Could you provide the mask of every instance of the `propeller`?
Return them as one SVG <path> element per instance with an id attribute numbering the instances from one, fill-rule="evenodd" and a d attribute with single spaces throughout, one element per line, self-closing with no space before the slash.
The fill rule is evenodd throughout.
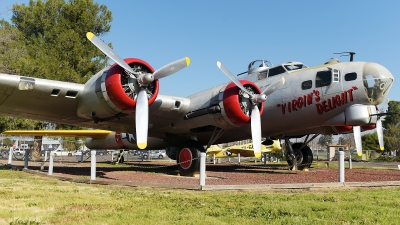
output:
<path id="1" fill-rule="evenodd" d="M 148 125 L 148 107 L 147 86 L 155 80 L 157 80 L 169 76 L 190 65 L 190 59 L 187 57 L 177 60 L 162 67 L 154 72 L 155 73 L 141 74 L 136 72 L 115 52 L 111 48 L 92 33 L 88 32 L 86 35 L 89 40 L 101 51 L 105 54 L 117 64 L 124 69 L 127 74 L 131 78 L 133 87 L 138 93 L 136 101 L 136 110 L 135 114 L 137 142 L 137 144 L 140 149 L 144 149 L 147 147 Z"/>
<path id="2" fill-rule="evenodd" d="M 358 156 L 362 156 L 362 146 L 361 135 L 361 131 L 360 126 L 353 126 L 353 131 L 355 143 Z"/>
<path id="3" fill-rule="evenodd" d="M 257 105 L 260 103 L 265 102 L 267 98 L 267 96 L 271 94 L 285 83 L 285 79 L 283 78 L 275 82 L 270 85 L 259 94 L 250 93 L 235 77 L 221 62 L 217 61 L 217 65 L 220 70 L 234 83 L 244 92 L 248 94 L 250 97 L 252 105 L 251 116 L 250 115 L 251 125 L 251 129 L 254 149 L 254 153 L 255 157 L 261 157 L 261 124 L 260 113 Z"/>
<path id="4" fill-rule="evenodd" d="M 378 113 L 373 115 L 379 116 L 378 117 L 376 124 L 376 127 L 380 150 L 384 150 L 383 130 L 382 123 L 382 118 L 381 120 L 382 115 L 383 115 L 387 114 L 383 112 L 385 108 L 389 101 L 389 99 L 387 99 L 387 100 L 382 106 L 380 110 L 378 110 Z M 362 150 L 361 131 L 360 126 L 353 126 L 353 130 L 357 153 L 360 156 L 362 156 Z"/>
<path id="5" fill-rule="evenodd" d="M 383 130 L 382 121 L 381 116 L 378 115 L 378 118 L 376 124 L 377 133 L 380 149 L 381 150 L 383 151 L 384 149 Z M 389 101 L 389 97 L 384 104 L 383 104 L 381 108 L 378 112 L 378 114 L 382 114 L 384 113 L 384 109 L 387 105 L 390 100 Z"/>

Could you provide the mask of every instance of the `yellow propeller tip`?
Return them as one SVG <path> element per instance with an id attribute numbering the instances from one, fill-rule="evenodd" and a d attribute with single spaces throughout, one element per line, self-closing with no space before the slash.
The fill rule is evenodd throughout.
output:
<path id="1" fill-rule="evenodd" d="M 89 40 L 91 40 L 94 36 L 95 35 L 91 32 L 87 32 L 87 34 L 86 35 Z"/>
<path id="2" fill-rule="evenodd" d="M 190 64 L 190 58 L 188 57 L 186 57 L 186 66 L 189 66 Z"/>
<path id="3" fill-rule="evenodd" d="M 383 151 L 384 149 L 384 147 L 380 147 L 380 150 Z"/>
<path id="4" fill-rule="evenodd" d="M 217 64 L 218 68 L 221 68 L 221 62 L 217 61 Z"/>
<path id="5" fill-rule="evenodd" d="M 358 152 L 357 154 L 358 156 L 362 156 L 362 152 Z"/>
<path id="6" fill-rule="evenodd" d="M 138 148 L 141 149 L 145 149 L 147 147 L 147 143 L 137 143 Z"/>
<path id="7" fill-rule="evenodd" d="M 257 152 L 254 153 L 256 158 L 257 158 L 261 157 L 261 153 L 259 152 L 255 153 Z"/>

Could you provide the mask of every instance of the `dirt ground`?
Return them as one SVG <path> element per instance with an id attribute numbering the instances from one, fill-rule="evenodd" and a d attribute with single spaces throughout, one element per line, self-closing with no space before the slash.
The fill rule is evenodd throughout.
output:
<path id="1" fill-rule="evenodd" d="M 260 164 L 260 166 L 250 166 L 250 164 L 243 164 L 239 166 L 236 164 L 206 164 L 206 185 L 248 185 L 271 184 L 291 184 L 314 183 L 326 183 L 339 182 L 338 168 L 309 168 L 308 171 L 292 171 L 287 167 L 269 164 L 265 167 Z M 139 162 L 130 162 L 120 166 L 109 163 L 98 163 L 96 169 L 96 181 L 112 181 L 131 182 L 147 184 L 182 185 L 199 185 L 199 177 L 189 177 L 179 176 L 179 172 L 174 162 L 165 161 Z M 400 171 L 395 163 L 390 164 L 381 164 L 382 168 L 376 169 L 379 164 L 370 169 L 345 169 L 345 182 L 368 182 L 391 181 L 400 181 Z M 91 171 L 90 162 L 79 163 L 73 162 L 54 162 L 53 176 L 62 177 L 73 179 L 90 179 Z M 48 162 L 44 163 L 44 170 L 41 170 L 41 162 L 29 162 L 28 169 L 44 175 L 48 174 Z M 23 169 L 24 161 L 15 161 L 11 165 Z M 7 164 L 7 160 L 0 160 L 3 165 Z"/>

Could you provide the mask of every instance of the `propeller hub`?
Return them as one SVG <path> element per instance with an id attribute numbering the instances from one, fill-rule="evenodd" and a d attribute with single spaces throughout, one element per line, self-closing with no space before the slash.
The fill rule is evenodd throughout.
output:
<path id="1" fill-rule="evenodd" d="M 153 82 L 154 81 L 154 77 L 153 74 L 149 74 L 151 73 L 144 75 L 139 78 L 139 80 L 138 80 L 141 86 L 146 86 Z"/>
<path id="2" fill-rule="evenodd" d="M 267 96 L 264 94 L 260 94 L 256 96 L 256 101 L 259 103 L 265 102 L 267 100 Z"/>

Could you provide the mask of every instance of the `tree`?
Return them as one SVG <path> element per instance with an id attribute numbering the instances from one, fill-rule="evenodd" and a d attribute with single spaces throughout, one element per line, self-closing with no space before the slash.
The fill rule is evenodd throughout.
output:
<path id="1" fill-rule="evenodd" d="M 386 112 L 390 113 L 383 119 L 383 127 L 385 128 L 384 132 L 384 136 L 385 150 L 391 151 L 395 151 L 398 156 L 400 152 L 400 120 L 399 116 L 400 112 L 400 102 L 398 101 L 390 101 L 388 104 L 388 111 Z"/>
<path id="2" fill-rule="evenodd" d="M 352 134 L 342 134 L 340 138 L 339 136 L 339 144 L 344 145 L 345 145 L 349 148 L 347 149 L 354 149 L 355 147 L 354 135 Z"/>
<path id="3" fill-rule="evenodd" d="M 387 129 L 389 124 L 398 125 L 400 122 L 400 116 L 399 118 L 400 112 L 400 101 L 390 101 L 388 104 L 388 108 L 387 113 L 389 113 L 384 119 L 382 123 L 383 127 Z"/>
<path id="4" fill-rule="evenodd" d="M 373 133 L 368 133 L 362 136 L 362 149 L 365 150 L 376 150 L 380 149 L 379 146 L 379 144 L 377 134 L 376 132 L 371 132 Z"/>
<path id="5" fill-rule="evenodd" d="M 5 21 L 0 21 L 0 37 L 6 37 L 5 41 L 0 40 L 0 68 L 1 72 L 47 79 L 81 83 L 85 82 L 95 73 L 107 65 L 107 59 L 105 55 L 86 39 L 86 34 L 89 30 L 98 36 L 102 36 L 109 32 L 112 19 L 111 13 L 105 5 L 100 5 L 92 0 L 30 0 L 28 5 L 13 4 L 12 11 L 11 25 Z M 23 129 L 42 129 L 50 124 L 43 121 L 31 121 L 25 120 L 26 124 L 18 125 Z M 33 156 L 40 156 L 41 136 L 35 136 Z M 0 118 L 2 125 L 1 129 L 16 127 L 9 124 L 11 118 Z M 62 127 L 58 123 L 55 127 Z"/>
<path id="6" fill-rule="evenodd" d="M 327 144 L 331 144 L 333 139 L 333 136 L 331 135 L 321 135 L 318 141 L 318 144 L 322 146 L 326 146 Z"/>
<path id="7" fill-rule="evenodd" d="M 109 32 L 112 19 L 111 13 L 105 5 L 100 5 L 92 0 L 51 0 L 40 0 L 35 1 L 30 0 L 29 5 L 22 4 L 22 5 L 15 4 L 12 9 L 13 15 L 11 19 L 14 26 L 22 33 L 24 38 L 22 40 L 29 56 L 29 61 L 20 70 L 21 74 L 34 77 L 72 82 L 84 82 L 88 80 L 92 74 L 96 73 L 107 65 L 107 59 L 105 55 L 86 39 L 86 34 L 89 30 L 99 36 L 101 36 Z"/>
<path id="8" fill-rule="evenodd" d="M 389 151 L 393 151 L 396 152 L 396 156 L 399 156 L 400 154 L 400 129 L 399 125 L 392 124 L 388 124 L 384 133 L 386 134 L 384 136 L 385 150 Z"/>

